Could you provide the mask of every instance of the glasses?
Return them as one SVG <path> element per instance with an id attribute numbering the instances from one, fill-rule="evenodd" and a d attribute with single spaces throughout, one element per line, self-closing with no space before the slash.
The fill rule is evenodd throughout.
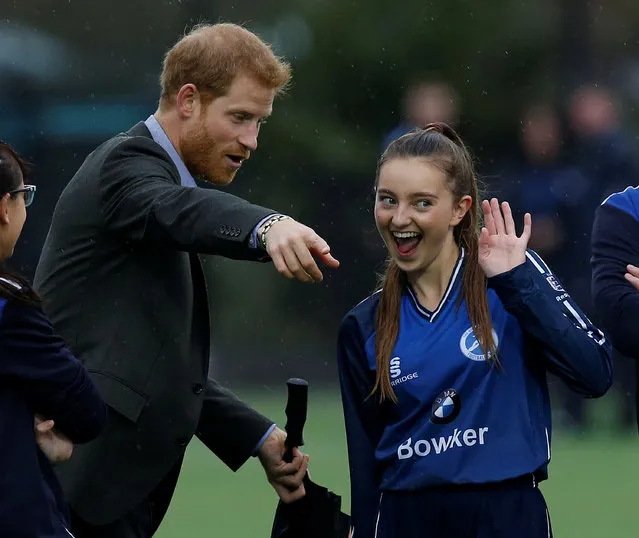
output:
<path id="1" fill-rule="evenodd" d="M 33 203 L 35 195 L 36 189 L 36 185 L 24 185 L 24 187 L 7 192 L 12 195 L 19 193 L 24 193 L 24 199 L 25 207 L 29 206 Z"/>

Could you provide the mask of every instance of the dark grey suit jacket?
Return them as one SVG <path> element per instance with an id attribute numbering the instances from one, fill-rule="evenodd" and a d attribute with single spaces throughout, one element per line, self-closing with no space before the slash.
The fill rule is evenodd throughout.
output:
<path id="1" fill-rule="evenodd" d="M 271 423 L 208 377 L 210 327 L 206 286 L 199 253 L 249 260 L 267 260 L 264 250 L 248 248 L 248 239 L 255 225 L 273 211 L 213 189 L 181 187 L 179 173 L 166 152 L 154 141 L 145 125 L 141 122 L 127 132 L 113 137 L 90 154 L 63 192 L 57 204 L 35 277 L 35 287 L 42 295 L 46 312 L 75 355 L 86 365 L 109 407 L 108 423 L 100 438 L 76 449 L 71 460 L 59 467 L 59 476 L 69 503 L 82 518 L 95 525 L 115 520 L 142 501 L 183 454 L 194 433 L 233 471 L 245 462 Z"/>

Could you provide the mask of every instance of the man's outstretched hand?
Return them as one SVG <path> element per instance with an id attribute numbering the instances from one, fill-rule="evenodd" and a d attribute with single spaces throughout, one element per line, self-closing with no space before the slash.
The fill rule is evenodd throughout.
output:
<path id="1" fill-rule="evenodd" d="M 268 231 L 266 239 L 266 250 L 278 272 L 287 278 L 292 279 L 294 278 L 303 282 L 319 282 L 323 281 L 323 275 L 317 264 L 316 259 L 324 265 L 333 268 L 339 267 L 339 261 L 332 256 L 328 243 L 310 228 L 292 219 L 287 219 L 274 222 Z"/>

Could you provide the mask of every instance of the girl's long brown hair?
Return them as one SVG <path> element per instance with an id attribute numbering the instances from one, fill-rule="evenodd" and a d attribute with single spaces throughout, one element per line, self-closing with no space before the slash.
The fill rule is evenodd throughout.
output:
<path id="1" fill-rule="evenodd" d="M 485 356 L 490 361 L 499 366 L 487 299 L 485 275 L 478 262 L 479 234 L 481 227 L 481 212 L 479 204 L 479 189 L 472 158 L 460 137 L 451 127 L 443 123 L 433 123 L 420 130 L 411 132 L 392 142 L 380 158 L 377 168 L 376 188 L 381 168 L 390 159 L 415 157 L 424 158 L 442 169 L 448 178 L 448 186 L 456 202 L 466 195 L 472 196 L 472 204 L 463 219 L 454 229 L 454 238 L 458 246 L 465 249 L 465 265 L 462 284 L 462 293 L 457 308 L 461 303 L 461 298 L 465 301 L 472 327 Z M 390 400 L 398 402 L 391 384 L 389 369 L 391 356 L 399 333 L 400 305 L 406 276 L 390 258 L 380 281 L 381 293 L 376 319 L 376 381 L 371 394 L 379 392 L 381 401 Z"/>

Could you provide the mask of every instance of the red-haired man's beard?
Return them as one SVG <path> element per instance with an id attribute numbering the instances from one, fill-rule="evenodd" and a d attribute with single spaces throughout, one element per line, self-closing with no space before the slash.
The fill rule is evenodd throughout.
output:
<path id="1" fill-rule="evenodd" d="M 182 138 L 180 148 L 185 165 L 194 178 L 218 185 L 227 185 L 232 182 L 241 164 L 241 158 L 247 159 L 249 151 L 236 145 L 223 147 L 212 137 L 203 124 L 192 130 Z"/>

